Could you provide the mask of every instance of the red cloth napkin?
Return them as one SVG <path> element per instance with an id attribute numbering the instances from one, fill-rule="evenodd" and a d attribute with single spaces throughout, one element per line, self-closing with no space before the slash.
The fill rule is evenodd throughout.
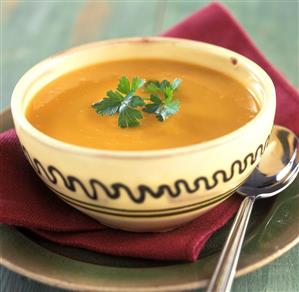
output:
<path id="1" fill-rule="evenodd" d="M 196 260 L 199 253 L 210 236 L 230 219 L 239 207 L 240 201 L 238 197 L 231 198 L 219 206 L 192 222 L 182 227 L 172 231 L 163 233 L 134 233 L 115 230 L 104 226 L 64 203 L 41 182 L 25 159 L 14 129 L 0 134 L 1 171 L 0 176 L 0 223 L 25 227 L 39 235 L 55 242 L 67 245 L 80 247 L 100 252 L 116 255 L 165 260 Z"/>
<path id="2" fill-rule="evenodd" d="M 182 260 L 195 261 L 210 236 L 230 219 L 238 209 L 241 200 L 238 196 L 234 196 L 212 210 L 190 223 L 175 230 L 164 233 L 133 233 L 114 230 L 102 225 L 65 204 L 46 188 L 35 174 L 25 159 L 14 131 L 10 130 L 0 135 L 0 153 L 1 157 L 0 180 L 0 223 L 26 227 L 37 234 L 52 241 L 66 245 L 79 247 L 113 255 L 165 260 Z M 295 89 L 276 71 L 255 47 L 241 28 L 223 6 L 213 3 L 190 17 L 167 32 L 165 36 L 179 37 L 205 41 L 229 48 L 249 57 L 262 66 L 272 78 L 276 86 L 278 103 L 276 123 L 286 126 L 299 133 L 299 96 Z"/>
<path id="3" fill-rule="evenodd" d="M 283 76 L 280 72 L 278 72 L 257 48 L 244 30 L 225 7 L 218 3 L 212 3 L 189 17 L 185 20 L 167 31 L 164 36 L 196 40 L 218 45 L 234 51 L 247 57 L 262 67 L 270 76 L 275 86 L 277 99 L 277 107 L 275 119 L 275 123 L 292 129 L 295 133 L 299 134 L 299 97 L 298 92 Z M 282 51 L 282 56 L 285 54 Z"/>

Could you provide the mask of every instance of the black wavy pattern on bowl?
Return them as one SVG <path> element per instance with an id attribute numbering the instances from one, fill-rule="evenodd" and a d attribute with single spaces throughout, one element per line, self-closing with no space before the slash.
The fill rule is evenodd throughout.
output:
<path id="1" fill-rule="evenodd" d="M 189 185 L 187 181 L 183 179 L 179 179 L 174 182 L 174 188 L 167 184 L 163 184 L 158 186 L 157 190 L 154 190 L 149 186 L 142 184 L 137 187 L 138 191 L 138 195 L 134 195 L 134 193 L 128 186 L 123 183 L 114 183 L 109 187 L 99 180 L 92 178 L 88 181 L 92 191 L 90 192 L 80 179 L 74 176 L 68 175 L 64 175 L 59 169 L 52 165 L 45 167 L 43 165 L 38 159 L 31 157 L 25 147 L 21 145 L 25 155 L 36 172 L 40 177 L 44 176 L 50 182 L 55 185 L 58 183 L 58 177 L 62 179 L 64 185 L 70 192 L 76 192 L 77 190 L 76 186 L 79 186 L 85 195 L 92 200 L 98 200 L 99 194 L 98 196 L 97 186 L 105 193 L 105 195 L 111 199 L 119 199 L 123 190 L 133 202 L 139 204 L 143 203 L 145 201 L 147 194 L 154 198 L 159 198 L 165 194 L 167 194 L 174 198 L 179 196 L 183 191 L 191 194 L 198 191 L 201 187 L 202 184 L 206 190 L 210 190 L 214 188 L 218 185 L 220 180 L 217 178 L 221 177 L 223 182 L 228 182 L 237 174 L 242 174 L 247 169 L 248 165 L 253 165 L 256 161 L 259 155 L 263 154 L 270 138 L 268 137 L 265 143 L 258 146 L 258 147 L 254 153 L 250 153 L 242 160 L 235 160 L 231 165 L 229 173 L 224 170 L 216 170 L 212 176 L 212 183 L 209 182 L 209 178 L 205 176 L 201 176 L 194 179 L 193 185 Z"/>

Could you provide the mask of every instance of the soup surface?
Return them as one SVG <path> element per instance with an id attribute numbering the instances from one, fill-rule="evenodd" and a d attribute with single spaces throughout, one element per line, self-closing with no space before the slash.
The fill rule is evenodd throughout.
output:
<path id="1" fill-rule="evenodd" d="M 115 150 L 147 150 L 171 148 L 193 144 L 209 140 L 226 134 L 240 127 L 256 116 L 259 110 L 259 106 L 253 95 L 239 82 L 221 73 L 206 68 L 175 61 L 155 60 L 146 59 L 142 60 L 127 60 L 98 64 L 75 71 L 61 77 L 51 83 L 38 92 L 28 105 L 26 113 L 27 118 L 34 127 L 47 135 L 68 143 L 93 148 Z M 135 75 L 148 80 L 172 80 L 179 77 L 182 81 L 181 85 L 175 93 L 175 97 L 180 101 L 180 111 L 163 122 L 158 122 L 154 115 L 144 113 L 139 127 L 120 129 L 117 122 L 118 116 L 101 116 L 96 113 L 91 104 L 105 97 L 108 90 L 115 90 L 120 76 L 126 76 L 131 80 Z M 141 89 L 137 95 L 145 96 Z"/>

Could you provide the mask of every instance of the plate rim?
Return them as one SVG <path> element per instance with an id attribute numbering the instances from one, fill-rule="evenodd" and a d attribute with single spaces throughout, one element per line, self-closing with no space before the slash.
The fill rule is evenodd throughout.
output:
<path id="1" fill-rule="evenodd" d="M 126 291 L 143 291 L 147 292 L 158 291 L 178 291 L 202 288 L 206 286 L 208 279 L 203 279 L 195 281 L 190 283 L 184 284 L 179 284 L 160 286 L 146 287 L 126 287 L 108 286 L 96 287 L 91 285 L 85 284 L 74 284 L 68 281 L 65 281 L 39 273 L 32 272 L 27 269 L 8 259 L 5 256 L 1 255 L 1 265 L 8 269 L 21 275 L 27 277 L 36 281 L 40 283 L 46 284 L 51 286 L 68 290 L 91 291 L 108 291 L 113 292 Z M 296 237 L 283 247 L 279 249 L 274 253 L 254 263 L 237 270 L 235 278 L 238 278 L 256 270 L 272 262 L 284 254 L 299 243 L 299 236 Z M 42 249 L 49 253 L 52 253 L 60 257 L 65 257 L 55 253 L 37 244 L 36 242 L 32 241 L 36 245 L 37 245 Z M 78 260 L 68 259 L 74 261 L 79 262 Z M 14 228 L 10 227 L 12 233 Z M 30 240 L 25 235 L 26 240 Z"/>

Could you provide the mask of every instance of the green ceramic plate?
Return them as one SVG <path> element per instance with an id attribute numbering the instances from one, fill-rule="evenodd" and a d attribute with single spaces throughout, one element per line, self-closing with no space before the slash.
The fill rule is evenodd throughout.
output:
<path id="1" fill-rule="evenodd" d="M 41 282 L 58 287 L 69 289 L 89 291 L 173 291 L 191 289 L 205 286 L 213 271 L 231 223 L 231 222 L 211 237 L 197 262 L 193 263 L 177 262 L 163 262 L 110 256 L 92 252 L 81 249 L 61 246 L 42 239 L 25 230 L 2 225 L 0 231 L 2 254 L 2 264 L 11 270 Z M 259 268 L 276 259 L 296 244 L 299 240 L 299 177 L 293 184 L 276 198 L 258 201 L 255 206 L 250 222 L 238 267 L 237 276 L 243 275 Z M 13 127 L 10 111 L 6 110 L 0 114 L 1 131 Z"/>

